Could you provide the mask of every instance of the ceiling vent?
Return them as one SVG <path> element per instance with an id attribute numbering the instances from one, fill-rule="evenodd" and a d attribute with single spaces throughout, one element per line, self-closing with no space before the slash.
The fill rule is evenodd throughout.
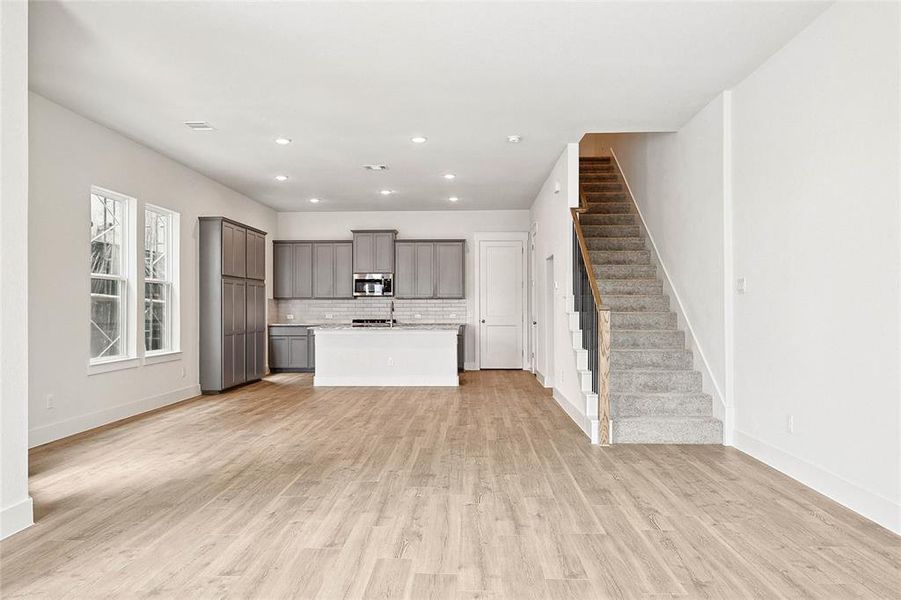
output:
<path id="1" fill-rule="evenodd" d="M 187 121 L 183 123 L 191 129 L 197 131 L 209 131 L 214 129 L 208 122 L 202 121 Z"/>
<path id="2" fill-rule="evenodd" d="M 364 169 L 372 171 L 384 171 L 388 170 L 388 166 L 384 164 L 370 164 L 366 165 L 362 165 Z"/>

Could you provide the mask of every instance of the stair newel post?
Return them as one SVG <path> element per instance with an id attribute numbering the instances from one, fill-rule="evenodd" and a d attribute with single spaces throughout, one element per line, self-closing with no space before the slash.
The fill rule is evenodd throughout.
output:
<path id="1" fill-rule="evenodd" d="M 597 314 L 597 327 L 598 384 L 597 390 L 598 400 L 599 441 L 602 446 L 611 444 L 609 423 L 610 417 L 609 390 L 611 343 L 611 312 L 609 308 L 603 307 L 598 307 Z"/>

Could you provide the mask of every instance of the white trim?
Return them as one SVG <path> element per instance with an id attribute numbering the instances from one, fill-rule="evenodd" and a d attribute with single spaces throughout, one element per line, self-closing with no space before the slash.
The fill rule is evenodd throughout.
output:
<path id="1" fill-rule="evenodd" d="M 522 245 L 521 265 L 522 271 L 522 300 L 521 304 L 522 312 L 521 320 L 522 332 L 521 367 L 524 371 L 529 369 L 527 357 L 528 353 L 528 293 L 527 289 L 528 271 L 528 262 L 526 254 L 528 247 L 529 233 L 521 231 L 510 231 L 508 232 L 476 232 L 473 236 L 473 243 L 475 250 L 473 273 L 474 277 L 474 289 L 475 325 L 474 329 L 475 345 L 474 349 L 476 370 L 481 369 L 480 343 L 481 323 L 480 290 L 480 257 L 482 241 L 520 241 Z"/>
<path id="2" fill-rule="evenodd" d="M 736 430 L 734 434 L 734 447 L 820 493 L 868 519 L 896 533 L 901 535 L 901 504 L 863 487 L 804 459 L 753 437 L 747 433 Z"/>
<path id="3" fill-rule="evenodd" d="M 181 351 L 164 351 L 162 352 L 158 352 L 146 354 L 143 361 L 143 365 L 151 365 L 182 360 L 183 356 Z"/>
<path id="4" fill-rule="evenodd" d="M 552 397 L 557 403 L 579 428 L 589 439 L 591 439 L 592 425 L 591 420 L 579 410 L 577 406 L 572 403 L 557 387 L 553 388 Z"/>
<path id="5" fill-rule="evenodd" d="M 137 415 L 200 395 L 200 386 L 195 384 L 190 386 L 97 411 L 39 427 L 29 430 L 29 448 L 44 444 Z"/>
<path id="6" fill-rule="evenodd" d="M 89 361 L 87 367 L 87 374 L 90 376 L 128 369 L 137 368 L 141 366 L 141 359 L 133 357 L 123 357 L 114 359 Z"/>
<path id="7" fill-rule="evenodd" d="M 724 397 L 718 382 L 714 377 L 710 365 L 702 348 L 698 342 L 692 326 L 680 297 L 673 284 L 670 276 L 656 244 L 653 236 L 647 225 L 635 196 L 632 191 L 625 173 L 622 169 L 613 149 L 611 146 L 610 153 L 621 175 L 638 214 L 641 228 L 649 240 L 657 262 L 663 273 L 663 281 L 665 292 L 673 298 L 676 304 L 675 308 L 680 324 L 684 325 L 687 335 L 687 339 L 693 352 L 699 359 L 695 361 L 695 368 L 699 368 L 702 374 L 704 390 L 710 393 L 713 398 L 713 415 L 723 421 L 727 412 Z"/>
<path id="8" fill-rule="evenodd" d="M 8 507 L 4 508 L 0 512 L 0 539 L 4 539 L 33 525 L 33 499 L 29 496 L 19 502 Z"/>
<path id="9" fill-rule="evenodd" d="M 464 365 L 464 370 L 467 371 L 476 371 L 480 370 L 477 362 L 473 361 L 469 361 L 471 362 L 465 362 Z"/>

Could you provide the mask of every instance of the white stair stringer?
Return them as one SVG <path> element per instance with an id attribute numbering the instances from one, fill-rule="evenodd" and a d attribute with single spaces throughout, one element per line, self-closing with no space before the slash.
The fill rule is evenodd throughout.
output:
<path id="1" fill-rule="evenodd" d="M 591 391 L 592 374 L 588 367 L 588 351 L 582 346 L 582 332 L 580 328 L 579 315 L 574 308 L 574 300 L 573 296 L 567 296 L 567 321 L 571 335 L 573 351 L 579 378 L 582 404 L 589 427 L 589 436 L 592 444 L 600 444 L 600 431 L 598 415 L 598 396 Z"/>

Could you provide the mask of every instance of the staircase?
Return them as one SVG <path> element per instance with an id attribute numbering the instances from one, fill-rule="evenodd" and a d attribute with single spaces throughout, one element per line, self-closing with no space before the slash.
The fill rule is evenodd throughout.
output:
<path id="1" fill-rule="evenodd" d="M 609 395 L 612 443 L 722 444 L 722 423 L 712 415 L 712 397 L 702 392 L 702 375 L 693 368 L 692 352 L 686 349 L 685 333 L 678 328 L 676 313 L 670 311 L 669 297 L 665 294 L 639 223 L 637 211 L 610 157 L 580 158 L 580 189 L 588 208 L 579 217 L 604 306 L 611 308 L 611 346 Z"/>

